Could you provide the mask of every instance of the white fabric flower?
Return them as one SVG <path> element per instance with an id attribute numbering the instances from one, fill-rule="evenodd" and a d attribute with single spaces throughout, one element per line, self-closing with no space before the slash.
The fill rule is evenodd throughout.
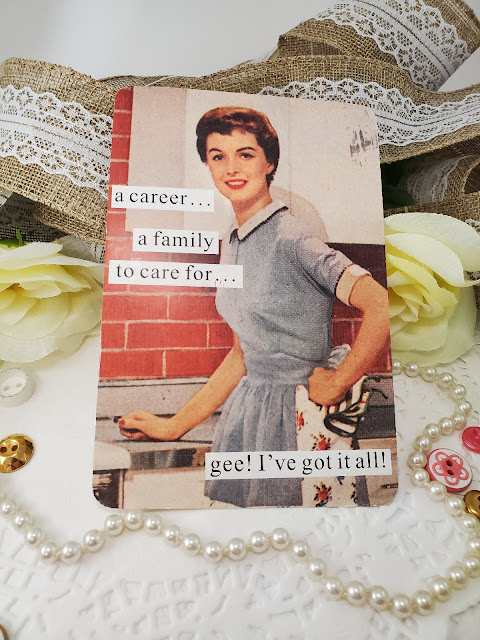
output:
<path id="1" fill-rule="evenodd" d="M 72 352 L 81 344 L 85 336 L 98 331 L 101 310 L 103 271 L 103 265 L 62 254 L 62 242 L 35 242 L 17 247 L 7 247 L 0 244 L 0 359 L 15 362 L 29 362 L 38 360 L 58 350 Z"/>
<path id="2" fill-rule="evenodd" d="M 449 216 L 433 213 L 412 213 L 388 216 L 385 221 L 387 276 L 391 330 L 392 356 L 404 362 L 415 362 L 424 366 L 450 362 L 465 353 L 475 343 L 473 338 L 477 312 L 473 288 L 475 282 L 465 277 L 465 272 L 480 270 L 480 236 L 469 225 Z"/>

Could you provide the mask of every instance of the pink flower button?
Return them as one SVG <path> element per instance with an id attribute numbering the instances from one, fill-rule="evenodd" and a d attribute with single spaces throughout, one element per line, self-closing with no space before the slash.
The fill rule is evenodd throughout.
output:
<path id="1" fill-rule="evenodd" d="M 467 488 L 472 482 L 473 476 L 471 468 L 461 455 L 456 452 L 449 449 L 442 448 L 434 450 L 428 455 L 426 468 L 432 480 L 438 481 L 445 485 L 448 491 L 453 493 L 460 492 Z"/>
<path id="2" fill-rule="evenodd" d="M 480 427 L 469 427 L 463 431 L 462 436 L 462 440 L 464 445 L 467 449 L 476 453 L 480 453 Z"/>

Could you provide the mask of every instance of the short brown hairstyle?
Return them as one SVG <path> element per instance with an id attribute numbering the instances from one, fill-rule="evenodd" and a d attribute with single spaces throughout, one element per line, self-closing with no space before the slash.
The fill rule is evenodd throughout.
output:
<path id="1" fill-rule="evenodd" d="M 229 135 L 237 129 L 254 134 L 258 144 L 264 151 L 267 162 L 275 166 L 266 177 L 268 187 L 273 179 L 278 165 L 280 152 L 278 137 L 276 132 L 266 115 L 261 112 L 248 108 L 232 106 L 216 107 L 205 113 L 199 121 L 196 128 L 197 141 L 196 146 L 202 162 L 206 162 L 207 151 L 206 146 L 207 137 L 212 133 L 218 133 L 224 135 Z"/>

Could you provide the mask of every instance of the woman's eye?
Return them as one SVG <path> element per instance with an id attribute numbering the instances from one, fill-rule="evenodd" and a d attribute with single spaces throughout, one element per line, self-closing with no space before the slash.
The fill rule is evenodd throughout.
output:
<path id="1" fill-rule="evenodd" d="M 220 154 L 215 154 L 212 158 L 213 161 L 218 161 L 222 159 L 224 157 Z"/>
<path id="2" fill-rule="evenodd" d="M 247 152 L 243 152 L 241 155 L 242 158 L 245 158 L 249 159 L 254 157 L 253 154 Z"/>

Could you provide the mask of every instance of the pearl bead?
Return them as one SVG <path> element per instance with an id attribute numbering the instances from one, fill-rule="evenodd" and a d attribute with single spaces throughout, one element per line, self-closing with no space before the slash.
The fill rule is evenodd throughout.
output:
<path id="1" fill-rule="evenodd" d="M 436 600 L 441 602 L 445 602 L 451 597 L 452 593 L 451 585 L 447 579 L 443 577 L 439 576 L 435 576 L 429 580 L 429 586 Z"/>
<path id="2" fill-rule="evenodd" d="M 269 539 L 265 532 L 261 531 L 254 531 L 249 537 L 248 543 L 254 553 L 261 553 L 265 552 L 268 548 L 270 544 Z"/>
<path id="3" fill-rule="evenodd" d="M 81 548 L 78 543 L 73 541 L 69 541 L 63 545 L 61 550 L 60 557 L 61 561 L 67 564 L 72 564 L 77 563 L 81 556 Z"/>
<path id="4" fill-rule="evenodd" d="M 403 365 L 400 361 L 396 360 L 395 359 L 392 363 L 392 374 L 395 375 L 399 375 L 403 370 Z"/>
<path id="5" fill-rule="evenodd" d="M 432 481 L 426 486 L 429 498 L 436 502 L 441 502 L 446 497 L 447 493 L 446 487 L 441 483 L 437 481 Z"/>
<path id="6" fill-rule="evenodd" d="M 391 610 L 393 615 L 399 619 L 403 619 L 408 617 L 412 615 L 413 609 L 412 602 L 406 595 L 402 594 L 397 594 L 392 597 L 391 606 Z"/>
<path id="7" fill-rule="evenodd" d="M 326 595 L 330 599 L 337 600 L 342 598 L 344 592 L 344 588 L 342 583 L 340 579 L 336 577 L 327 577 L 324 584 L 324 588 Z"/>
<path id="8" fill-rule="evenodd" d="M 440 388 L 444 390 L 448 389 L 454 382 L 454 377 L 449 373 L 447 372 L 443 372 L 445 373 L 440 374 L 438 378 L 437 383 Z"/>
<path id="9" fill-rule="evenodd" d="M 0 503 L 0 515 L 1 515 L 7 518 L 11 518 L 15 514 L 17 507 L 15 501 L 7 497 L 5 497 Z"/>
<path id="10" fill-rule="evenodd" d="M 40 547 L 39 551 L 41 560 L 48 564 L 53 564 L 57 559 L 58 546 L 54 542 L 48 541 L 43 543 Z"/>
<path id="11" fill-rule="evenodd" d="M 200 552 L 201 548 L 201 544 L 199 536 L 195 534 L 189 534 L 183 538 L 183 547 L 185 551 L 191 555 L 196 555 Z"/>
<path id="12" fill-rule="evenodd" d="M 151 514 L 146 517 L 144 521 L 144 529 L 148 535 L 156 536 L 162 533 L 163 527 L 163 522 L 161 517 L 157 514 Z"/>
<path id="13" fill-rule="evenodd" d="M 420 373 L 420 367 L 415 363 L 410 363 L 405 366 L 405 374 L 409 377 L 417 377 Z"/>
<path id="14" fill-rule="evenodd" d="M 107 517 L 105 521 L 105 525 L 104 526 L 106 534 L 110 536 L 116 536 L 120 535 L 123 531 L 125 525 L 123 517 L 117 514 L 112 514 Z"/>
<path id="15" fill-rule="evenodd" d="M 87 531 L 83 538 L 83 545 L 88 552 L 96 552 L 102 549 L 104 545 L 105 541 L 105 537 L 103 533 L 97 529 L 94 529 Z"/>
<path id="16" fill-rule="evenodd" d="M 431 440 L 428 436 L 424 435 L 420 435 L 415 439 L 414 444 L 414 448 L 419 451 L 424 452 L 429 452 L 432 446 L 432 442 Z"/>
<path id="17" fill-rule="evenodd" d="M 361 582 L 357 581 L 352 581 L 345 586 L 345 596 L 347 600 L 351 605 L 356 606 L 361 606 L 365 604 L 366 598 L 366 590 L 364 586 Z"/>
<path id="18" fill-rule="evenodd" d="M 475 532 L 473 536 L 468 539 L 466 545 L 467 551 L 472 554 L 480 556 L 480 536 Z"/>
<path id="19" fill-rule="evenodd" d="M 454 424 L 452 419 L 447 417 L 443 417 L 438 421 L 438 425 L 442 434 L 442 435 L 447 436 L 452 434 L 454 430 Z"/>
<path id="20" fill-rule="evenodd" d="M 288 546 L 290 542 L 290 537 L 288 533 L 285 529 L 281 528 L 276 528 L 272 533 L 271 537 L 271 541 L 272 547 L 276 550 L 280 551 L 285 550 Z"/>
<path id="21" fill-rule="evenodd" d="M 426 457 L 422 452 L 414 451 L 408 456 L 407 461 L 408 466 L 413 469 L 417 468 L 421 468 L 425 467 L 426 463 Z"/>
<path id="22" fill-rule="evenodd" d="M 454 428 L 457 430 L 461 430 L 466 426 L 467 422 L 466 416 L 462 414 L 455 414 L 452 416 L 452 420 L 454 424 Z"/>
<path id="23" fill-rule="evenodd" d="M 390 600 L 387 592 L 384 587 L 380 586 L 373 586 L 370 590 L 368 601 L 370 607 L 377 611 L 383 611 L 387 609 L 389 605 Z"/>
<path id="24" fill-rule="evenodd" d="M 454 565 L 447 570 L 446 575 L 447 579 L 452 586 L 456 589 L 461 589 L 465 588 L 468 580 L 468 576 L 466 570 L 460 565 Z"/>
<path id="25" fill-rule="evenodd" d="M 226 549 L 226 553 L 228 557 L 232 560 L 241 560 L 245 557 L 247 552 L 247 548 L 246 544 L 242 539 L 238 538 L 232 538 L 227 545 Z"/>
<path id="26" fill-rule="evenodd" d="M 315 580 L 319 580 L 323 578 L 326 570 L 325 563 L 320 559 L 311 558 L 308 562 L 307 567 L 307 571 L 310 577 Z"/>
<path id="27" fill-rule="evenodd" d="M 434 423 L 429 423 L 424 429 L 424 434 L 428 436 L 432 441 L 434 441 L 438 440 L 441 436 L 441 431 L 438 425 Z"/>
<path id="28" fill-rule="evenodd" d="M 46 536 L 44 531 L 38 527 L 33 526 L 27 528 L 24 539 L 27 544 L 32 547 L 38 546 L 44 541 Z"/>
<path id="29" fill-rule="evenodd" d="M 182 538 L 179 527 L 176 525 L 170 525 L 165 528 L 163 532 L 163 536 L 166 542 L 173 546 L 177 546 L 182 542 Z"/>
<path id="30" fill-rule="evenodd" d="M 432 613 L 434 609 L 435 605 L 435 601 L 431 593 L 427 591 L 422 590 L 415 592 L 412 598 L 415 611 L 421 615 L 428 615 Z"/>
<path id="31" fill-rule="evenodd" d="M 435 381 L 437 374 L 437 370 L 433 367 L 428 367 L 424 369 L 423 369 L 421 373 L 421 376 L 423 380 L 427 382 L 431 382 Z"/>
<path id="32" fill-rule="evenodd" d="M 457 411 L 461 414 L 466 416 L 471 413 L 472 409 L 472 407 L 471 403 L 465 400 L 464 401 L 458 404 L 457 407 Z"/>
<path id="33" fill-rule="evenodd" d="M 27 525 L 33 525 L 32 519 L 28 513 L 24 512 L 18 512 L 13 516 L 12 523 L 17 529 L 21 529 Z"/>
<path id="34" fill-rule="evenodd" d="M 459 527 L 464 531 L 468 533 L 472 531 L 477 531 L 480 527 L 480 523 L 478 519 L 473 514 L 466 513 L 457 520 Z"/>
<path id="35" fill-rule="evenodd" d="M 421 468 L 413 469 L 411 476 L 411 480 L 414 485 L 419 487 L 423 486 L 430 481 L 429 475 L 426 470 Z"/>
<path id="36" fill-rule="evenodd" d="M 138 510 L 131 510 L 126 512 L 124 519 L 126 528 L 130 530 L 136 530 L 141 528 L 143 524 L 143 516 L 142 511 Z"/>
<path id="37" fill-rule="evenodd" d="M 465 507 L 464 500 L 460 496 L 452 495 L 448 495 L 446 501 L 446 507 L 448 512 L 453 516 L 457 517 L 465 514 Z"/>
<path id="38" fill-rule="evenodd" d="M 303 562 L 307 560 L 310 556 L 310 550 L 309 546 L 307 542 L 303 540 L 298 540 L 293 542 L 292 543 L 290 549 L 292 555 L 295 560 L 299 562 Z"/>
<path id="39" fill-rule="evenodd" d="M 458 384 L 456 385 L 450 389 L 450 395 L 452 399 L 457 400 L 461 400 L 465 397 L 466 393 L 466 387 L 460 384 Z"/>
<path id="40" fill-rule="evenodd" d="M 217 563 L 222 559 L 223 555 L 223 551 L 222 547 L 220 543 L 216 541 L 212 541 L 205 545 L 203 554 L 206 559 L 212 562 Z"/>
<path id="41" fill-rule="evenodd" d="M 462 563 L 467 572 L 469 576 L 474 578 L 480 576 L 480 559 L 478 556 L 471 554 L 467 554 L 464 559 Z"/>

